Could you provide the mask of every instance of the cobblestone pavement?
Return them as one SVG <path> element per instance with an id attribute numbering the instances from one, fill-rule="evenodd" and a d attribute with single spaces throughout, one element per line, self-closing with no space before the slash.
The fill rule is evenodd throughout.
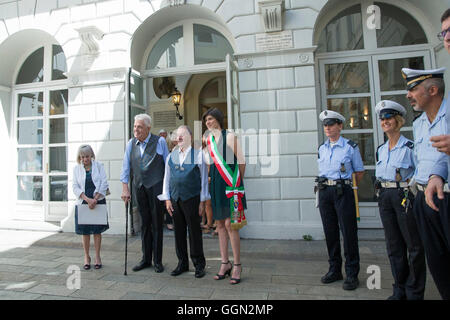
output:
<path id="1" fill-rule="evenodd" d="M 238 285 L 230 285 L 229 280 L 217 281 L 213 279 L 220 265 L 220 255 L 218 249 L 218 239 L 209 235 L 204 236 L 204 248 L 207 261 L 207 275 L 201 279 L 194 278 L 194 269 L 190 261 L 190 272 L 174 277 L 169 274 L 177 265 L 173 233 L 166 230 L 164 238 L 163 264 L 166 270 L 158 275 L 152 267 L 135 273 L 130 269 L 140 260 L 141 254 L 140 237 L 130 237 L 128 248 L 128 275 L 124 276 L 124 255 L 125 241 L 124 236 L 103 235 L 102 255 L 103 269 L 83 271 L 83 253 L 80 236 L 73 233 L 65 233 L 7 230 L 0 230 L 0 299 L 5 300 L 91 299 L 110 300 L 190 300 L 194 299 L 211 300 L 230 300 L 234 299 L 257 300 L 385 300 L 392 292 L 392 278 L 384 241 L 360 241 L 361 272 L 359 277 L 361 286 L 355 291 L 346 291 L 342 289 L 343 280 L 324 286 L 320 281 L 321 276 L 327 272 L 328 267 L 325 241 L 241 240 L 242 282 Z M 372 290 L 367 289 L 367 279 L 372 275 L 366 272 L 370 265 L 379 266 L 381 273 L 381 288 Z M 430 275 L 428 273 L 425 299 L 441 299 Z M 75 278 L 77 269 L 80 270 L 80 285 L 77 289 Z M 91 257 L 94 257 L 93 239 L 91 238 Z"/>

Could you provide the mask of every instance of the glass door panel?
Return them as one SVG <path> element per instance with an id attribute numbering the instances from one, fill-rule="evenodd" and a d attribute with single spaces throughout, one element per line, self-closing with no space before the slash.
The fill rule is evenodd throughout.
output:
<path id="1" fill-rule="evenodd" d="M 346 120 L 344 124 L 344 130 L 357 129 L 373 129 L 373 123 L 372 114 L 370 109 L 371 103 L 370 97 L 356 97 L 354 98 L 336 98 L 327 100 L 327 106 L 328 110 L 332 110 L 337 112 L 343 115 Z"/>
<path id="2" fill-rule="evenodd" d="M 345 63 L 333 64 L 325 64 L 325 70 L 326 86 L 328 95 L 345 94 L 366 93 L 370 92 L 369 85 L 369 75 L 368 62 L 362 62 Z"/>

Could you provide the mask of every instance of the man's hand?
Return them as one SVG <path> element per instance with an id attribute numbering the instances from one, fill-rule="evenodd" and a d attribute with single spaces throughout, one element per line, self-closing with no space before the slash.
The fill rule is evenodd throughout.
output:
<path id="1" fill-rule="evenodd" d="M 443 181 L 441 177 L 436 175 L 432 175 L 429 180 L 428 183 L 427 187 L 425 191 L 425 197 L 427 205 L 436 211 L 440 211 L 439 210 L 433 201 L 433 197 L 436 192 L 438 197 L 440 200 L 444 199 L 443 186 Z"/>
<path id="2" fill-rule="evenodd" d="M 435 142 L 431 145 L 434 147 L 440 152 L 443 152 L 447 154 L 448 155 L 450 155 L 450 135 L 448 134 L 446 135 L 444 135 L 434 136 L 430 138 L 430 141 Z"/>
<path id="3" fill-rule="evenodd" d="M 205 211 L 205 202 L 200 202 L 199 209 L 199 216 L 202 217 L 204 215 Z"/>
<path id="4" fill-rule="evenodd" d="M 123 189 L 122 193 L 121 198 L 125 203 L 129 202 L 131 198 L 128 186 L 128 184 L 123 183 Z"/>
<path id="5" fill-rule="evenodd" d="M 165 201 L 166 209 L 170 215 L 171 216 L 173 216 L 173 211 L 174 211 L 171 200 L 167 200 Z"/>

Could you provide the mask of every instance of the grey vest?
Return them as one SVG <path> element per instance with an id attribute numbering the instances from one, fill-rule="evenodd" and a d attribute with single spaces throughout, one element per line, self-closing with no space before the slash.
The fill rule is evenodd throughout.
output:
<path id="1" fill-rule="evenodd" d="M 200 170 L 195 162 L 199 151 L 195 150 L 192 147 L 183 164 L 184 165 L 180 165 L 179 154 L 179 149 L 175 149 L 171 154 L 168 164 L 170 167 L 170 197 L 176 201 L 180 200 L 185 201 L 199 195 L 201 190 L 201 179 Z"/>
<path id="2" fill-rule="evenodd" d="M 159 137 L 151 134 L 150 138 L 146 146 L 144 153 L 141 158 L 140 147 L 136 144 L 138 140 L 133 137 L 130 159 L 131 168 L 133 177 L 133 183 L 136 188 L 140 188 L 142 185 L 147 188 L 150 188 L 156 184 L 163 181 L 165 168 L 163 156 L 157 153 L 156 151 L 158 143 Z"/>

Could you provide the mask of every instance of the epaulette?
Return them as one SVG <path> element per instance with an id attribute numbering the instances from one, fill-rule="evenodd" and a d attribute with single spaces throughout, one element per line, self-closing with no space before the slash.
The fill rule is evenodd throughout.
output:
<path id="1" fill-rule="evenodd" d="M 380 147 L 381 147 L 385 144 L 387 143 L 385 141 L 384 143 L 378 146 L 376 152 L 376 160 L 378 163 L 379 159 L 379 152 L 378 152 Z"/>
<path id="2" fill-rule="evenodd" d="M 319 144 L 318 151 L 318 159 L 320 159 L 320 152 L 319 151 L 321 146 L 325 144 L 323 142 L 320 146 Z"/>
<path id="3" fill-rule="evenodd" d="M 355 148 L 359 145 L 358 144 L 351 140 L 347 140 L 349 141 L 347 142 L 351 147 Z"/>
<path id="4" fill-rule="evenodd" d="M 407 141 L 409 142 L 405 143 L 406 146 L 411 149 L 414 149 L 414 143 L 411 141 Z"/>

